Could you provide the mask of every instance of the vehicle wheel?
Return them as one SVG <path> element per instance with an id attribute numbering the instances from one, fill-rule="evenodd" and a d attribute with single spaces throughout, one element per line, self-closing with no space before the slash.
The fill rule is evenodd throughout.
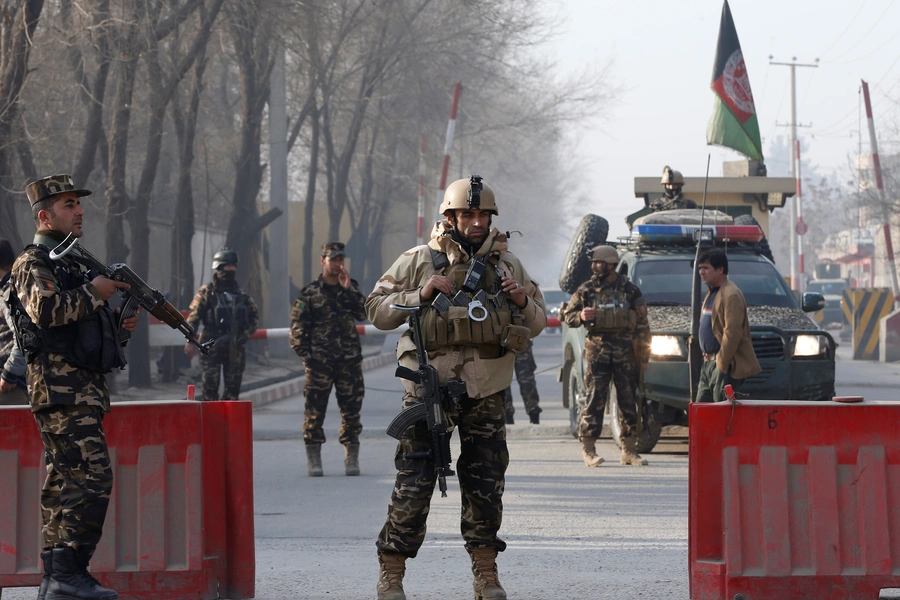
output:
<path id="1" fill-rule="evenodd" d="M 661 434 L 662 426 L 654 417 L 648 405 L 644 402 L 643 409 L 644 414 L 642 415 L 645 425 L 642 429 L 642 433 L 637 440 L 636 449 L 638 453 L 650 453 L 657 444 Z M 619 421 L 617 397 L 614 384 L 610 388 L 609 401 L 610 427 L 614 443 L 621 448 L 621 429 Z"/>
<path id="2" fill-rule="evenodd" d="M 606 242 L 609 228 L 607 220 L 594 214 L 587 214 L 580 222 L 571 241 L 560 273 L 559 282 L 560 289 L 570 294 L 574 293 L 580 285 L 590 279 L 592 273 L 591 268 L 590 249 Z"/>
<path id="3" fill-rule="evenodd" d="M 774 264 L 775 262 L 768 240 L 764 235 L 760 242 L 757 243 L 761 254 L 768 259 Z M 751 215 L 745 214 L 737 217 L 733 220 L 735 225 L 752 225 L 759 226 L 758 221 Z"/>
<path id="4" fill-rule="evenodd" d="M 578 425 L 585 400 L 585 395 L 579 384 L 577 374 L 573 362 L 568 362 L 565 367 L 564 380 L 564 393 L 566 397 L 569 410 L 570 428 L 570 432 L 577 440 L 578 434 Z"/>

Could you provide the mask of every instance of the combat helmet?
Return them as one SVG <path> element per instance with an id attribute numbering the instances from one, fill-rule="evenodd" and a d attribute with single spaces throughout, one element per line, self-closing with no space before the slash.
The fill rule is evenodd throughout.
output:
<path id="1" fill-rule="evenodd" d="M 227 248 L 223 248 L 214 254 L 212 262 L 212 268 L 215 272 L 226 265 L 237 265 L 238 261 L 238 257 L 237 253 Z"/>
<path id="2" fill-rule="evenodd" d="M 471 175 L 467 178 L 459 179 L 451 183 L 445 191 L 439 212 L 443 214 L 448 210 L 466 210 L 475 209 L 487 211 L 495 215 L 499 214 L 496 206 L 494 192 L 484 181 L 480 175 Z"/>
<path id="3" fill-rule="evenodd" d="M 670 166 L 666 165 L 663 170 L 661 182 L 662 185 L 670 184 L 679 185 L 684 185 L 685 181 L 681 171 L 673 170 Z"/>
<path id="4" fill-rule="evenodd" d="M 601 261 L 613 264 L 617 264 L 619 261 L 618 251 L 612 246 L 604 244 L 592 248 L 591 257 L 592 262 Z"/>

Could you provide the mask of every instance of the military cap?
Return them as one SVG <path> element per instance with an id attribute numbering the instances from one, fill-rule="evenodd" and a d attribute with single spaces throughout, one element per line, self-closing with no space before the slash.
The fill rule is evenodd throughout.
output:
<path id="1" fill-rule="evenodd" d="M 93 193 L 89 190 L 75 188 L 72 177 L 67 174 L 58 174 L 42 178 L 30 183 L 26 187 L 25 192 L 29 201 L 32 206 L 38 202 L 47 198 L 53 195 L 65 192 L 73 192 L 80 197 L 87 196 Z"/>
<path id="2" fill-rule="evenodd" d="M 346 256 L 345 248 L 345 244 L 341 242 L 329 242 L 322 245 L 322 257 L 333 258 L 340 256 Z"/>

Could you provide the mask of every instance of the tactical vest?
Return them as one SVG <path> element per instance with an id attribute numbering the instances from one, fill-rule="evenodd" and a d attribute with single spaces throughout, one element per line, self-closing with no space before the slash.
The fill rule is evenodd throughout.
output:
<path id="1" fill-rule="evenodd" d="M 225 291 L 217 292 L 211 295 L 208 306 L 203 316 L 203 322 L 206 329 L 218 332 L 228 332 L 234 327 L 238 329 L 243 329 L 248 321 L 248 312 L 246 303 L 243 299 L 243 295 L 238 288 L 237 292 Z"/>
<path id="2" fill-rule="evenodd" d="M 607 289 L 599 290 L 594 303 L 595 317 L 590 327 L 590 333 L 599 333 L 631 330 L 635 329 L 637 316 L 635 311 L 630 309 L 628 300 L 624 290 L 627 280 L 625 276 L 619 275 L 611 290 Z"/>
<path id="3" fill-rule="evenodd" d="M 41 330 L 33 323 L 22 305 L 11 281 L 5 299 L 12 315 L 17 343 L 24 354 L 28 364 L 33 363 L 40 354 L 61 354 L 67 363 L 79 368 L 107 373 L 116 368 L 123 368 L 127 363 L 118 335 L 119 330 L 116 316 L 113 310 L 105 304 L 93 313 L 73 323 Z M 75 290 L 91 280 L 91 273 L 71 270 L 63 261 L 50 261 L 48 249 L 43 246 L 31 244 L 25 249 L 36 248 L 40 250 L 39 256 L 54 274 L 59 282 L 61 291 Z"/>
<path id="4" fill-rule="evenodd" d="M 423 310 L 422 323 L 423 342 L 427 351 L 432 351 L 449 346 L 479 347 L 479 353 L 482 358 L 496 358 L 502 355 L 505 347 L 520 352 L 527 346 L 527 334 L 523 338 L 524 316 L 504 293 L 501 301 L 495 302 L 495 297 L 500 289 L 500 277 L 495 264 L 487 259 L 484 272 L 474 292 L 463 291 L 471 304 L 478 290 L 484 290 L 487 300 L 483 304 L 487 316 L 482 322 L 470 318 L 468 307 L 452 306 L 445 312 L 440 312 L 430 304 Z M 472 260 L 447 267 L 446 255 L 432 251 L 437 273 L 446 269 L 443 274 L 452 282 L 454 290 L 462 290 Z"/>

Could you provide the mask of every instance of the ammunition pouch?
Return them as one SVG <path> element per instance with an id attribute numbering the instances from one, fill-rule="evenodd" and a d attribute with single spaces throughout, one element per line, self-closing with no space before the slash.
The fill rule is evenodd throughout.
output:
<path id="1" fill-rule="evenodd" d="M 20 304 L 13 309 L 13 314 L 17 340 L 29 364 L 33 363 L 40 354 L 52 353 L 62 355 L 64 361 L 78 368 L 108 373 L 127 364 L 122 347 L 119 341 L 116 315 L 110 307 L 104 306 L 86 317 L 70 324 L 43 330 L 34 325 Z M 14 300 L 18 305 L 18 297 Z"/>
<path id="2" fill-rule="evenodd" d="M 635 329 L 637 316 L 635 311 L 631 310 L 624 306 L 604 305 L 595 307 L 595 317 L 589 329 L 590 333 L 599 333 L 617 331 L 631 330 Z"/>
<path id="3" fill-rule="evenodd" d="M 488 316 L 482 321 L 475 321 L 470 318 L 466 307 L 452 306 L 443 314 L 430 307 L 425 310 L 422 319 L 422 330 L 423 342 L 427 351 L 432 351 L 449 346 L 481 347 L 480 356 L 487 358 L 490 353 L 487 349 L 487 345 L 501 349 L 505 328 L 511 325 L 520 325 L 524 320 L 523 316 L 506 308 L 496 308 L 491 301 L 484 305 Z"/>
<path id="4" fill-rule="evenodd" d="M 526 350 L 528 346 L 528 342 L 530 338 L 530 330 L 526 327 L 519 325 L 515 325 L 509 324 L 504 327 L 501 337 L 501 346 L 516 352 L 522 352 Z"/>

